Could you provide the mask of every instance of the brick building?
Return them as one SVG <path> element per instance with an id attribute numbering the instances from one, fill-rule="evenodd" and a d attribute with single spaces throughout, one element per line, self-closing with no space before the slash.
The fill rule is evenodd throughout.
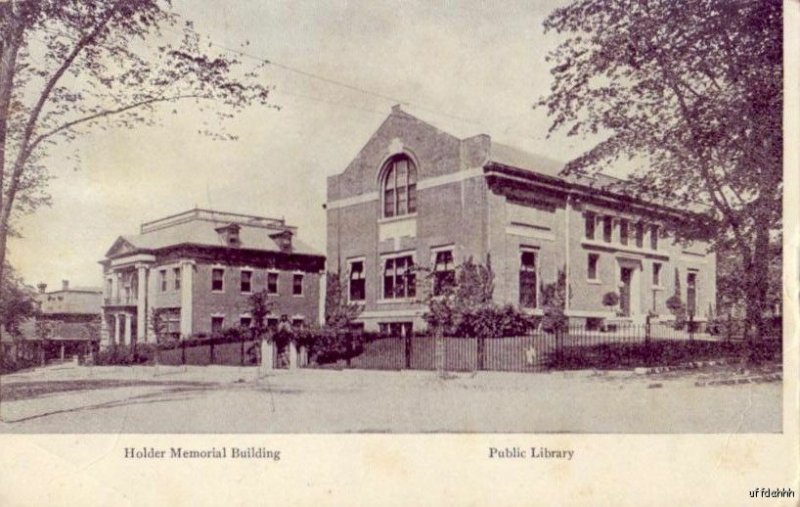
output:
<path id="1" fill-rule="evenodd" d="M 418 300 L 416 275 L 410 266 L 428 268 L 444 277 L 468 257 L 485 264 L 489 259 L 494 275 L 494 299 L 499 304 L 511 303 L 532 314 L 542 314 L 541 286 L 555 282 L 560 269 L 565 273 L 571 294 L 565 311 L 573 323 L 595 322 L 611 318 L 641 323 L 648 312 L 669 316 L 665 301 L 674 293 L 677 279 L 681 296 L 698 321 L 703 319 L 716 302 L 716 259 L 702 240 L 682 245 L 665 236 L 666 226 L 671 221 L 688 219 L 685 213 L 614 190 L 619 181 L 604 176 L 577 178 L 562 175 L 562 164 L 493 141 L 487 134 L 458 138 L 396 107 L 343 172 L 328 178 L 327 213 L 327 267 L 348 280 L 349 299 L 365 305 L 359 320 L 369 329 L 407 331 L 425 326 L 421 317 L 425 308 Z M 617 307 L 602 306 L 603 294 L 616 291 L 621 301 Z"/>
<path id="2" fill-rule="evenodd" d="M 271 306 L 268 324 L 275 324 L 282 319 L 296 324 L 319 322 L 321 287 L 324 258 L 296 237 L 297 230 L 283 220 L 198 209 L 187 212 L 142 224 L 140 234 L 119 237 L 101 262 L 105 282 L 103 310 L 103 344 L 155 341 L 152 317 L 158 313 L 163 333 L 185 339 L 193 335 L 209 335 L 227 328 L 251 325 L 250 295 L 266 289 Z"/>

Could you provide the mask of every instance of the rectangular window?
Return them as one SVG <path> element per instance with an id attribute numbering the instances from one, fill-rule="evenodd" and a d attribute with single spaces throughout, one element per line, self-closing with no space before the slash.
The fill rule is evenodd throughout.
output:
<path id="1" fill-rule="evenodd" d="M 636 223 L 635 230 L 635 237 L 636 247 L 643 248 L 644 229 L 644 225 L 641 221 Z"/>
<path id="2" fill-rule="evenodd" d="M 662 267 L 661 263 L 653 263 L 652 282 L 653 287 L 660 287 L 661 283 L 661 267 Z"/>
<path id="3" fill-rule="evenodd" d="M 520 306 L 523 308 L 536 308 L 538 303 L 537 298 L 537 257 L 536 252 L 528 250 L 523 250 L 520 255 L 519 287 L 520 299 Z"/>
<path id="4" fill-rule="evenodd" d="M 629 221 L 623 218 L 620 222 L 620 241 L 622 245 L 627 245 L 629 237 Z"/>
<path id="5" fill-rule="evenodd" d="M 216 334 L 221 332 L 223 328 L 224 321 L 224 317 L 220 316 L 212 316 L 211 321 L 211 330 L 212 334 Z"/>
<path id="6" fill-rule="evenodd" d="M 268 272 L 267 275 L 267 294 L 278 294 L 278 273 L 274 272 Z"/>
<path id="7" fill-rule="evenodd" d="M 349 297 L 350 301 L 363 301 L 365 298 L 365 282 L 364 261 L 350 261 L 349 284 Z"/>
<path id="8" fill-rule="evenodd" d="M 163 269 L 159 271 L 159 283 L 161 292 L 166 292 L 167 290 L 167 270 Z"/>
<path id="9" fill-rule="evenodd" d="M 293 318 L 291 322 L 292 327 L 297 329 L 298 328 L 302 328 L 304 323 L 304 319 L 302 318 Z"/>
<path id="10" fill-rule="evenodd" d="M 212 271 L 212 291 L 219 292 L 224 291 L 224 269 L 220 268 L 213 268 Z"/>
<path id="11" fill-rule="evenodd" d="M 384 281 L 383 290 L 384 299 L 412 298 L 416 296 L 415 275 L 413 271 L 413 258 L 409 256 L 393 258 L 385 259 L 383 277 Z"/>
<path id="12" fill-rule="evenodd" d="M 591 253 L 588 256 L 587 268 L 588 276 L 588 280 L 597 280 L 598 276 L 597 275 L 597 270 L 599 258 L 599 254 L 595 254 Z"/>
<path id="13" fill-rule="evenodd" d="M 253 272 L 249 270 L 242 270 L 240 274 L 240 289 L 242 293 L 250 293 L 252 290 L 252 276 Z"/>
<path id="14" fill-rule="evenodd" d="M 174 288 L 175 291 L 179 291 L 181 288 L 181 269 L 179 268 L 174 268 L 173 270 Z"/>
<path id="15" fill-rule="evenodd" d="M 452 250 L 441 250 L 435 252 L 433 276 L 433 295 L 442 295 L 447 289 L 455 284 L 455 269 Z"/>
<path id="16" fill-rule="evenodd" d="M 658 226 L 656 225 L 651 225 L 650 230 L 650 247 L 653 251 L 658 249 Z"/>
<path id="17" fill-rule="evenodd" d="M 241 317 L 240 318 L 240 326 L 244 328 L 248 328 L 251 327 L 252 322 L 252 318 L 248 316 L 243 316 Z"/>
<path id="18" fill-rule="evenodd" d="M 603 238 L 606 243 L 610 243 L 612 241 L 613 221 L 613 217 L 607 216 L 603 218 Z"/>
<path id="19" fill-rule="evenodd" d="M 271 317 L 267 318 L 266 323 L 268 329 L 273 330 L 277 329 L 279 325 L 279 319 L 275 317 Z"/>
<path id="20" fill-rule="evenodd" d="M 585 220 L 585 235 L 586 239 L 594 240 L 595 236 L 596 217 L 594 213 L 587 213 L 584 218 Z"/>
<path id="21" fill-rule="evenodd" d="M 296 273 L 293 275 L 292 292 L 293 296 L 299 296 L 303 295 L 303 284 L 304 276 L 303 274 Z"/>

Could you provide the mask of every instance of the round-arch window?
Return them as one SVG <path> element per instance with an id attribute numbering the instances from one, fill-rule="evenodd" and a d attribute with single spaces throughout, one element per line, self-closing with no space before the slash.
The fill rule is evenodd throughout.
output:
<path id="1" fill-rule="evenodd" d="M 390 161 L 383 180 L 383 217 L 389 217 L 400 216 L 416 212 L 416 184 L 417 178 L 416 169 L 412 161 L 406 157 L 401 157 Z"/>

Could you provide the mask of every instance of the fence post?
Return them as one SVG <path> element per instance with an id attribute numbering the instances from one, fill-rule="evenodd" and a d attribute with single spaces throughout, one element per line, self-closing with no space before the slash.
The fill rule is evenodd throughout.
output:
<path id="1" fill-rule="evenodd" d="M 243 332 L 240 337 L 241 342 L 240 343 L 240 366 L 244 366 L 245 362 L 245 342 L 246 336 Z"/>
<path id="2" fill-rule="evenodd" d="M 209 364 L 214 364 L 214 344 L 213 337 L 212 339 L 209 343 Z"/>
<path id="3" fill-rule="evenodd" d="M 435 346 L 435 364 L 438 375 L 442 378 L 445 376 L 445 358 L 444 341 L 442 327 L 437 325 L 434 332 Z"/>
<path id="4" fill-rule="evenodd" d="M 651 317 L 649 314 L 646 316 L 645 327 L 645 344 L 649 344 L 651 337 Z"/>
<path id="5" fill-rule="evenodd" d="M 186 344 L 185 340 L 181 340 L 181 363 L 182 365 L 186 365 Z"/>
<path id="6" fill-rule="evenodd" d="M 404 330 L 400 333 L 403 338 L 405 346 L 405 363 L 404 365 L 405 369 L 411 369 L 411 364 L 412 344 L 411 337 Z"/>
<path id="7" fill-rule="evenodd" d="M 351 366 L 351 361 L 353 354 L 353 336 L 351 332 L 347 330 L 346 335 L 347 352 L 346 355 L 346 365 L 349 369 Z"/>
<path id="8" fill-rule="evenodd" d="M 477 351 L 478 361 L 477 370 L 485 370 L 485 337 L 481 336 L 477 336 Z"/>
<path id="9" fill-rule="evenodd" d="M 693 340 L 694 330 L 694 313 L 690 311 L 689 316 L 689 320 L 688 324 L 689 330 L 689 341 Z"/>

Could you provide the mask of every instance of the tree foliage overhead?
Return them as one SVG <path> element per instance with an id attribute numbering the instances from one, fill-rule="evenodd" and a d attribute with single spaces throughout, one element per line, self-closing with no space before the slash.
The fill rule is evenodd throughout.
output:
<path id="1" fill-rule="evenodd" d="M 167 0 L 9 0 L 0 3 L 0 174 L 0 267 L 5 258 L 7 237 L 12 230 L 14 216 L 31 212 L 48 200 L 46 185 L 49 177 L 45 157 L 52 146 L 75 139 L 92 128 L 131 128 L 156 121 L 158 111 L 166 106 L 174 112 L 177 102 L 187 102 L 210 114 L 200 132 L 224 139 L 234 138 L 221 127 L 225 120 L 252 104 L 268 105 L 269 88 L 257 82 L 253 72 L 240 71 L 237 60 L 225 54 L 211 54 L 189 21 L 183 21 L 171 11 L 171 2 Z"/>
<path id="2" fill-rule="evenodd" d="M 567 165 L 567 172 L 591 173 L 626 158 L 641 162 L 641 167 L 632 174 L 626 188 L 640 196 L 657 199 L 678 208 L 702 211 L 716 244 L 727 243 L 738 255 L 751 319 L 762 313 L 768 282 L 767 267 L 770 244 L 780 242 L 782 183 L 782 111 L 783 107 L 782 30 L 782 4 L 780 0 L 698 0 L 684 3 L 671 0 L 577 0 L 555 11 L 545 20 L 545 30 L 560 33 L 565 40 L 548 56 L 554 80 L 549 94 L 537 103 L 552 117 L 551 131 L 566 129 L 569 135 L 593 136 L 602 140 Z"/>

